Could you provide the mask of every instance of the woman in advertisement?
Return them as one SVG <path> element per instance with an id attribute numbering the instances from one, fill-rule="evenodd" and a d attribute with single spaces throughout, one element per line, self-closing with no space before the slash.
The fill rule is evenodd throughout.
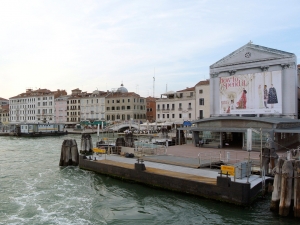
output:
<path id="1" fill-rule="evenodd" d="M 265 108 L 269 108 L 267 106 L 268 98 L 268 94 L 267 85 L 264 85 L 264 102 Z"/>
<path id="2" fill-rule="evenodd" d="M 269 90 L 268 97 L 268 104 L 271 104 L 271 108 L 273 108 L 273 104 L 279 103 L 278 102 L 276 90 L 273 86 L 273 84 L 271 84 L 271 86 Z"/>
<path id="3" fill-rule="evenodd" d="M 245 89 L 243 89 L 242 94 L 240 99 L 237 103 L 238 107 L 236 108 L 241 109 L 246 109 L 246 104 L 247 100 L 246 96 L 247 92 Z"/>

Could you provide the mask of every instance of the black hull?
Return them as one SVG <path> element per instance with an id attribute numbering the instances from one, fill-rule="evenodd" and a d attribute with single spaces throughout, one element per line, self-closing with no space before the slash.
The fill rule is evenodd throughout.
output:
<path id="1" fill-rule="evenodd" d="M 61 136 L 69 134 L 66 132 L 58 132 L 46 133 L 40 132 L 38 133 L 23 133 L 15 134 L 15 136 L 26 137 L 38 137 L 53 136 Z"/>

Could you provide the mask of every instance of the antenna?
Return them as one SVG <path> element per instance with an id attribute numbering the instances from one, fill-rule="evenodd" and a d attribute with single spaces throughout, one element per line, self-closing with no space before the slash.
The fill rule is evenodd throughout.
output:
<path id="1" fill-rule="evenodd" d="M 155 95 L 155 68 L 154 66 L 154 71 L 153 84 L 153 99 Z"/>

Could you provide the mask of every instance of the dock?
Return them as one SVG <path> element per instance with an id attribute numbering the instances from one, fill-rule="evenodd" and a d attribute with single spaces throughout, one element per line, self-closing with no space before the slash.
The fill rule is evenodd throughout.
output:
<path id="1" fill-rule="evenodd" d="M 137 158 L 128 158 L 118 155 L 108 154 L 88 156 L 79 155 L 79 168 L 88 170 L 118 178 L 139 183 L 146 185 L 202 197 L 223 201 L 240 205 L 249 205 L 260 195 L 264 192 L 265 184 L 274 180 L 270 177 L 262 177 L 252 174 L 249 176 L 239 179 L 233 176 L 222 174 L 220 169 L 212 169 L 208 167 L 201 167 L 199 163 L 199 152 L 208 153 L 207 151 L 215 151 L 215 153 L 220 154 L 220 151 L 216 149 L 197 148 L 192 145 L 179 145 L 175 146 L 171 146 L 167 151 L 168 154 L 151 156 L 144 155 Z M 247 157 L 247 152 L 241 150 L 238 157 Z M 255 152 L 253 157 L 258 157 L 259 153 Z M 234 160 L 234 156 L 233 158 L 229 160 Z"/>

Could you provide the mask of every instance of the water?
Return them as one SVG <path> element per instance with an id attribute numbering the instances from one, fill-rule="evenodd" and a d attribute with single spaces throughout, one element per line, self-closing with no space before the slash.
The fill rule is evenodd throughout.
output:
<path id="1" fill-rule="evenodd" d="M 202 198 L 180 194 L 123 181 L 97 174 L 93 172 L 81 170 L 76 167 L 59 168 L 61 145 L 64 139 L 76 139 L 80 146 L 80 135 L 69 135 L 61 137 L 28 138 L 8 137 L 0 137 L 0 224 L 85 224 L 167 224 L 291 224 L 298 224 L 298 220 L 292 217 L 283 218 L 269 211 L 270 197 L 259 200 L 250 207 L 242 207 Z M 92 141 L 96 142 L 97 138 L 94 134 Z"/>

